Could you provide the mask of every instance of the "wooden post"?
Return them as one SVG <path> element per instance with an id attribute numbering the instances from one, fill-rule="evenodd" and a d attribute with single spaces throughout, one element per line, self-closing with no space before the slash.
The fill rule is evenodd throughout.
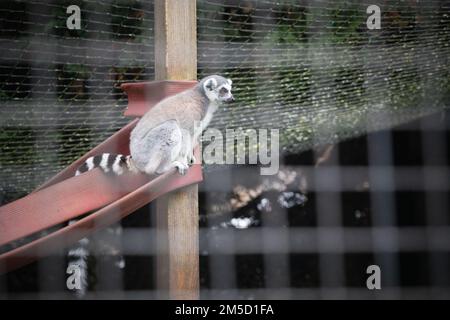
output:
<path id="1" fill-rule="evenodd" d="M 157 202 L 157 217 L 156 217 L 159 253 L 156 266 L 157 286 L 161 293 L 160 298 L 181 299 L 199 299 L 199 260 L 198 237 L 198 185 L 191 185 L 165 196 Z M 196 0 L 155 0 L 155 80 L 195 80 L 197 75 L 196 4 Z"/>

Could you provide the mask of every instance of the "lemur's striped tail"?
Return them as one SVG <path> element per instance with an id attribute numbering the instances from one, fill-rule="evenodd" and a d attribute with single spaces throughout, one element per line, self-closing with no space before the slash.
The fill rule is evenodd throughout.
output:
<path id="1" fill-rule="evenodd" d="M 117 175 L 120 175 L 127 171 L 134 171 L 138 170 L 134 166 L 129 155 L 103 153 L 99 155 L 88 158 L 77 170 L 75 174 L 76 176 L 93 169 L 99 167 L 106 173 L 111 172 Z M 76 294 L 80 297 L 84 296 L 88 288 L 88 272 L 89 274 L 88 258 L 90 254 L 90 246 L 89 239 L 83 238 L 71 247 L 68 252 L 68 268 L 75 268 L 79 270 L 80 280 L 80 287 L 76 289 Z M 78 221 L 78 219 L 69 220 L 69 225 Z"/>
<path id="2" fill-rule="evenodd" d="M 83 238 L 71 247 L 68 252 L 68 266 L 67 270 L 78 270 L 79 280 L 79 287 L 70 290 L 75 290 L 76 295 L 80 297 L 84 296 L 88 288 L 88 268 L 89 246 L 89 239 Z M 70 226 L 78 220 L 72 220 L 68 222 Z"/>
<path id="3" fill-rule="evenodd" d="M 117 175 L 121 175 L 126 171 L 135 171 L 135 168 L 132 163 L 130 155 L 126 156 L 121 154 L 116 154 L 102 153 L 104 154 L 94 156 L 89 158 L 78 168 L 76 172 L 76 176 L 93 169 L 99 167 L 106 173 L 111 172 Z"/>

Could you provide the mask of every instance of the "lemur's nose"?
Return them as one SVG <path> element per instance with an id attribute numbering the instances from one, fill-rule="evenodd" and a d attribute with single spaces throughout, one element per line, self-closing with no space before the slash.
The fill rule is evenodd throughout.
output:
<path id="1" fill-rule="evenodd" d="M 229 98 L 229 102 L 234 102 L 235 101 L 234 96 L 231 96 L 230 100 Z"/>

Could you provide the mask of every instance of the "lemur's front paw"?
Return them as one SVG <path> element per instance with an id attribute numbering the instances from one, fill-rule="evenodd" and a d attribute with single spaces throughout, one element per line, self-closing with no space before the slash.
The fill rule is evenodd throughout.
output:
<path id="1" fill-rule="evenodd" d="M 179 174 L 181 175 L 185 175 L 189 167 L 187 167 L 189 166 L 178 161 L 176 162 L 174 162 L 174 166 L 176 167 Z"/>

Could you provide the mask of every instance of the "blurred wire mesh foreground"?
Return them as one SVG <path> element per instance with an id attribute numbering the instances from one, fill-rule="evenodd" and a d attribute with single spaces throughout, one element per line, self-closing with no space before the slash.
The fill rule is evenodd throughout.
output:
<path id="1" fill-rule="evenodd" d="M 219 110 L 210 126 L 218 128 L 280 128 L 284 167 L 276 177 L 259 177 L 257 168 L 248 166 L 205 168 L 205 182 L 200 186 L 201 230 L 201 280 L 202 298 L 449 298 L 449 140 L 450 72 L 449 68 L 450 8 L 448 1 L 212 1 L 198 1 L 198 77 L 213 73 L 224 74 L 234 80 L 236 104 Z M 153 80 L 153 1 L 19 1 L 5 0 L 0 3 L 0 191 L 0 203 L 6 203 L 26 194 L 37 185 L 117 130 L 128 120 L 121 116 L 127 100 L 119 89 L 120 82 Z M 145 207 L 122 222 L 123 234 L 100 233 L 94 236 L 94 266 L 91 273 L 89 298 L 157 298 L 153 267 L 155 250 L 152 207 Z M 54 255 L 0 279 L 0 297 L 71 297 L 65 286 L 65 259 Z M 78 4 L 84 13 L 81 31 L 70 31 L 65 28 L 67 4 Z M 380 265 L 382 273 L 382 291 L 370 291 L 365 287 L 366 267 L 372 264 Z M 365 26 L 368 4 L 378 4 L 382 11 L 382 29 L 370 31 Z M 116 263 L 119 254 L 125 254 L 124 263 Z"/>

